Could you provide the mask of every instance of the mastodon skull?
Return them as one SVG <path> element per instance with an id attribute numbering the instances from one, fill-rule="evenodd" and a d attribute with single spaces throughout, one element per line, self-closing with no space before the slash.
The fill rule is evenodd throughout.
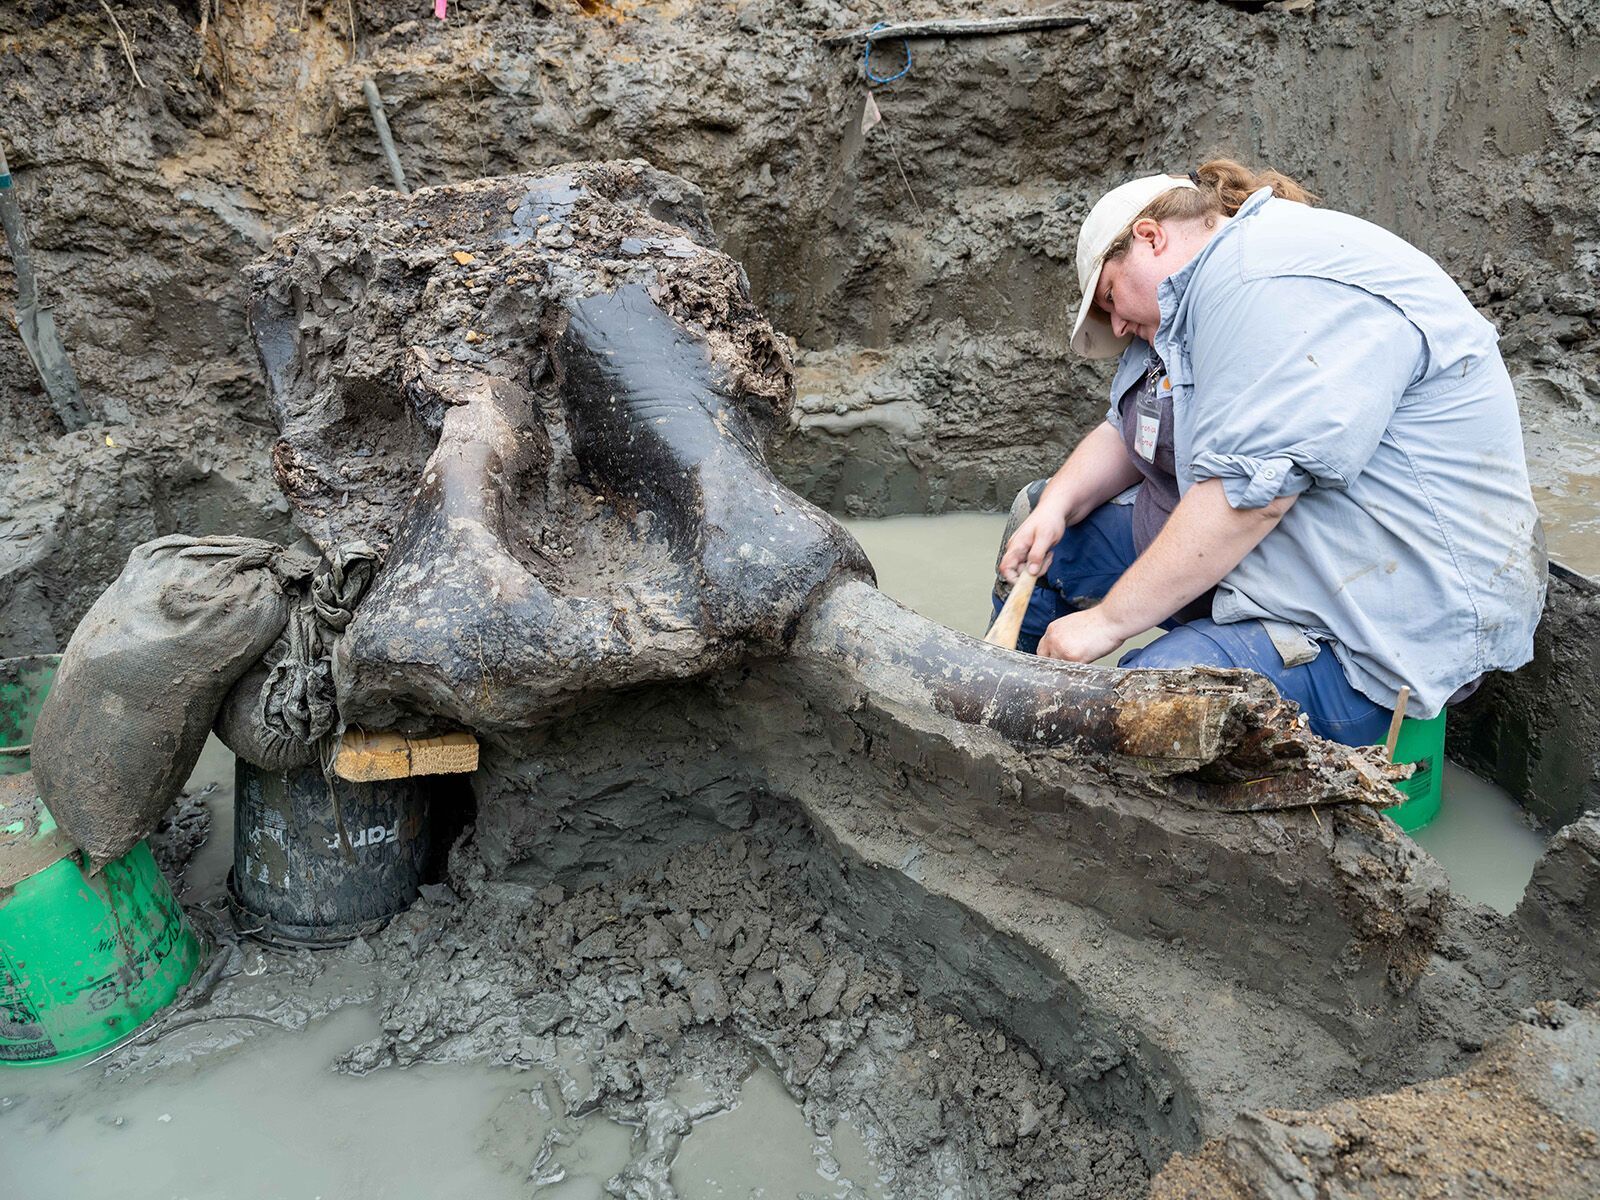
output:
<path id="1" fill-rule="evenodd" d="M 275 455 L 278 478 L 303 528 L 325 548 L 360 537 L 386 551 L 386 565 L 341 644 L 335 665 L 344 719 L 386 725 L 418 713 L 488 729 L 526 725 L 564 700 L 597 690 L 700 674 L 748 655 L 777 653 L 821 590 L 839 576 L 870 577 L 868 562 L 838 523 L 776 482 L 765 465 L 764 446 L 786 421 L 793 387 L 788 347 L 752 305 L 742 269 L 715 249 L 699 192 L 641 163 L 607 163 L 432 189 L 408 198 L 374 189 L 348 198 L 282 238 L 252 273 L 251 320 L 282 433 Z"/>

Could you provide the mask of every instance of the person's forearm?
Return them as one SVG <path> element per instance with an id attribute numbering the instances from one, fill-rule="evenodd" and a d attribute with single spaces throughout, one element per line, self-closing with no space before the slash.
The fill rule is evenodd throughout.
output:
<path id="1" fill-rule="evenodd" d="M 1061 514 L 1068 525 L 1076 524 L 1101 505 L 1140 480 L 1141 474 L 1129 458 L 1122 436 L 1109 422 L 1102 422 L 1083 439 L 1046 486 L 1037 507 L 1052 507 Z"/>
<path id="2" fill-rule="evenodd" d="M 1153 628 L 1217 584 L 1274 529 L 1296 498 L 1287 495 L 1260 509 L 1234 509 L 1228 502 L 1222 481 L 1211 478 L 1190 488 L 1173 512 L 1155 541 L 1134 561 L 1098 607 L 1110 630 L 1124 639 Z"/>

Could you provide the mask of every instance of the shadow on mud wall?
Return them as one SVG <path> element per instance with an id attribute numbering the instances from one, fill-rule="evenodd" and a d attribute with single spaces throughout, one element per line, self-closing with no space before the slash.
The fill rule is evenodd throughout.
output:
<path id="1" fill-rule="evenodd" d="M 1600 806 L 1600 584 L 1553 563 L 1545 611 L 1535 636 L 1534 659 L 1516 672 L 1491 674 L 1478 694 L 1451 714 L 1447 745 L 1448 755 L 1509 791 L 1548 830 L 1555 831 Z"/>

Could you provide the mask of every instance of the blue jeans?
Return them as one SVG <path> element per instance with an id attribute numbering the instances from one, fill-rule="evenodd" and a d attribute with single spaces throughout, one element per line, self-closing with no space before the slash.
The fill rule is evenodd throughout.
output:
<path id="1" fill-rule="evenodd" d="M 1162 623 L 1168 632 L 1147 646 L 1123 654 L 1118 667 L 1167 668 L 1202 666 L 1251 669 L 1266 677 L 1284 697 L 1297 703 L 1307 715 L 1311 729 L 1320 736 L 1349 745 L 1367 745 L 1383 740 L 1392 714 L 1351 687 L 1330 646 L 1324 644 L 1316 660 L 1287 668 L 1262 623 L 1253 620 L 1222 625 L 1206 617 L 1186 621 L 1172 620 Z M 1077 525 L 1068 528 L 1054 550 L 1053 561 L 1035 589 L 1021 627 L 1018 649 L 1033 654 L 1048 625 L 1059 617 L 1101 600 L 1135 558 L 1131 506 L 1107 503 Z M 1003 600 L 994 598 L 994 611 L 997 615 Z"/>

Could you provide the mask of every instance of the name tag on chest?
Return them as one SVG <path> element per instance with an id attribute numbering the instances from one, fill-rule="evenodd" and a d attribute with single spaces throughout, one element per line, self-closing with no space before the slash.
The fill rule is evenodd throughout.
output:
<path id="1" fill-rule="evenodd" d="M 1156 450 L 1159 427 L 1159 417 L 1154 415 L 1138 413 L 1135 434 L 1135 451 L 1148 462 L 1153 462 Z"/>

